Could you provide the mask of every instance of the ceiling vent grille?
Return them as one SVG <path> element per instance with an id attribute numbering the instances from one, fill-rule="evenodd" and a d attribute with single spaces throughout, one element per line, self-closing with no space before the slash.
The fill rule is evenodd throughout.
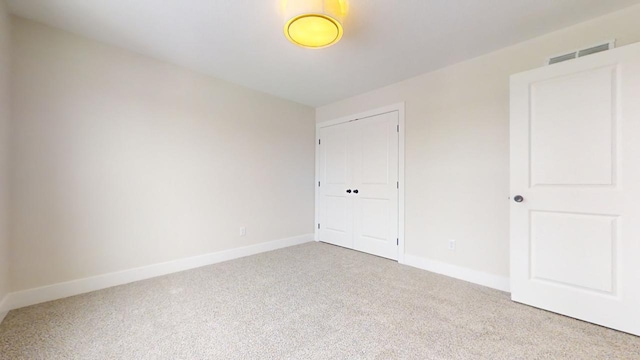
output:
<path id="1" fill-rule="evenodd" d="M 574 51 L 569 53 L 557 56 L 552 57 L 547 60 L 547 65 L 550 65 L 574 59 L 581 57 L 586 56 L 597 53 L 610 50 L 615 48 L 615 40 L 606 43 L 579 50 Z"/>

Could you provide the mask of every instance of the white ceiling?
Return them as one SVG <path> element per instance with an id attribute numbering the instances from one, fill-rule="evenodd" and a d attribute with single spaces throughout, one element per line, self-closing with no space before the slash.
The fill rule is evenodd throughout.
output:
<path id="1" fill-rule="evenodd" d="M 290 44 L 283 35 L 284 18 L 281 14 L 281 0 L 6 0 L 14 14 L 174 63 L 261 91 L 312 106 L 319 106 L 358 94 L 513 44 L 604 14 L 635 4 L 640 0 L 349 0 L 349 17 L 344 22 L 345 33 L 341 42 L 332 47 L 319 50 L 303 49 Z"/>

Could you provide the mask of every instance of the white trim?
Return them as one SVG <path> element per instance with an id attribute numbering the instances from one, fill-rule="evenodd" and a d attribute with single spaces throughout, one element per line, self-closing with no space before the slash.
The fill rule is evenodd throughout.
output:
<path id="1" fill-rule="evenodd" d="M 503 276 L 495 275 L 449 264 L 437 261 L 406 254 L 402 264 L 439 274 L 480 285 L 506 292 L 510 292 L 510 278 Z"/>
<path id="2" fill-rule="evenodd" d="M 6 295 L 0 302 L 0 325 L 8 313 L 8 310 L 1 310 L 6 308 L 6 306 L 5 306 L 8 301 L 8 295 Z"/>
<path id="3" fill-rule="evenodd" d="M 314 203 L 314 240 L 319 242 L 319 223 L 320 219 L 318 207 L 320 197 L 319 193 L 320 169 L 320 152 L 319 148 L 320 144 L 320 133 L 319 128 L 317 123 L 316 128 L 316 138 L 315 142 L 316 146 L 315 157 L 315 168 L 314 187 L 315 189 L 314 194 L 315 198 Z"/>
<path id="4" fill-rule="evenodd" d="M 319 146 L 318 142 L 320 139 L 319 134 L 321 128 L 340 124 L 396 111 L 398 112 L 399 130 L 399 158 L 398 167 L 399 171 L 398 178 L 399 183 L 398 216 L 398 262 L 403 264 L 405 255 L 405 103 L 401 102 L 387 106 L 347 116 L 332 120 L 321 122 L 316 124 L 316 157 L 315 196 L 315 209 L 314 240 L 319 241 L 318 227 L 319 219 L 319 189 L 318 185 L 320 172 L 319 165 L 320 167 Z"/>
<path id="5" fill-rule="evenodd" d="M 398 262 L 402 264 L 405 260 L 405 103 L 398 104 L 399 120 L 399 164 L 398 162 L 399 170 L 398 179 L 399 183 L 398 214 L 398 234 L 399 238 L 398 257 Z"/>
<path id="6" fill-rule="evenodd" d="M 101 275 L 11 293 L 6 296 L 0 308 L 1 312 L 9 311 L 14 309 L 86 293 L 111 287 L 183 271 L 218 263 L 266 252 L 309 242 L 313 240 L 313 234 L 308 234 L 227 250 L 142 267 Z"/>
<path id="7" fill-rule="evenodd" d="M 400 102 L 402 103 L 398 103 L 386 106 L 363 112 L 342 117 L 337 119 L 321 122 L 316 124 L 316 129 L 330 126 L 365 118 L 387 113 L 395 111 L 399 111 L 404 115 L 405 102 Z"/>

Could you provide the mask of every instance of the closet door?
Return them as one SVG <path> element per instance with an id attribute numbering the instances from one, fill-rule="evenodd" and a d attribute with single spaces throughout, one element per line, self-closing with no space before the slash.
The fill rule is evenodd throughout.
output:
<path id="1" fill-rule="evenodd" d="M 353 160 L 351 138 L 352 123 L 347 123 L 323 128 L 320 131 L 321 146 L 319 146 L 320 158 L 320 178 L 319 199 L 320 215 L 319 240 L 332 244 L 349 248 L 353 248 L 353 204 L 350 187 L 352 182 L 352 165 Z"/>
<path id="2" fill-rule="evenodd" d="M 319 203 L 319 240 L 325 242 L 396 260 L 398 256 L 398 150 L 399 135 L 397 129 L 399 112 L 395 111 L 320 129 L 319 162 L 320 178 Z"/>
<path id="3" fill-rule="evenodd" d="M 398 112 L 392 112 L 353 122 L 352 149 L 352 175 L 354 222 L 354 249 L 387 258 L 397 260 L 398 256 L 398 135 L 397 127 L 398 123 Z"/>

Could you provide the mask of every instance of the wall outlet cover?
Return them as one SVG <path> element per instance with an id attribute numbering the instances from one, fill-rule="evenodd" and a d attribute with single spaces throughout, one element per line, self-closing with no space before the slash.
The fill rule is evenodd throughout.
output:
<path id="1" fill-rule="evenodd" d="M 448 249 L 452 251 L 455 251 L 456 247 L 456 240 L 449 240 L 448 245 Z"/>

